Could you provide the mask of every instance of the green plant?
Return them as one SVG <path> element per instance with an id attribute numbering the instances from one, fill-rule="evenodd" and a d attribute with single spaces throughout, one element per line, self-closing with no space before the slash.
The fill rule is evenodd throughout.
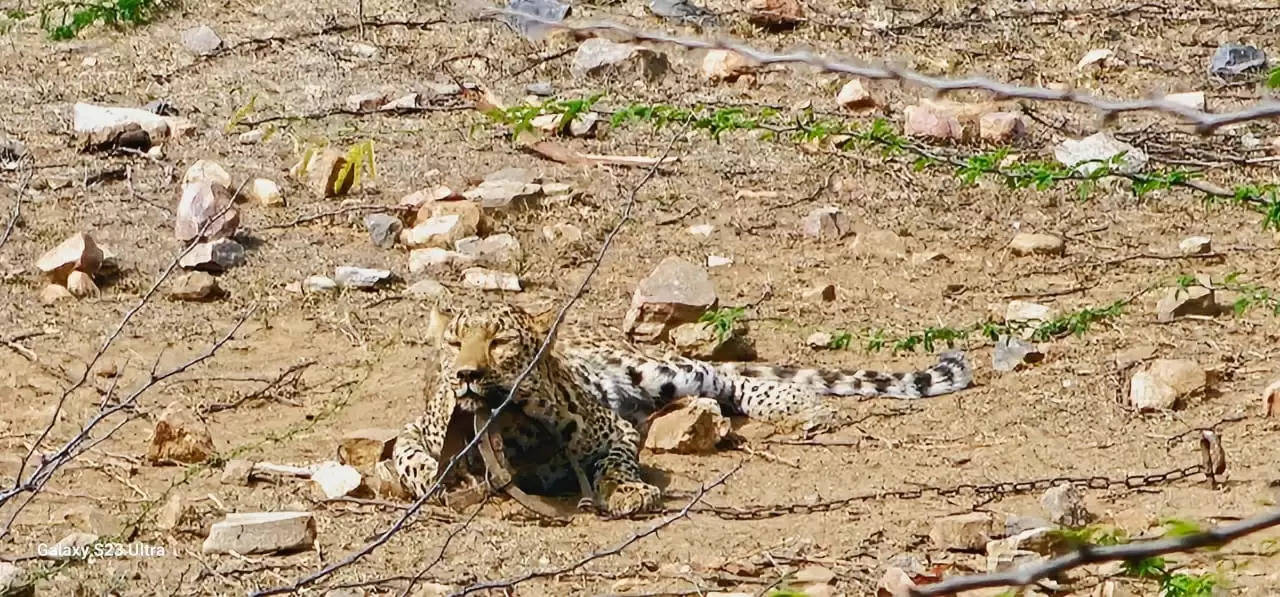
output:
<path id="1" fill-rule="evenodd" d="M 848 348 L 852 340 L 853 336 L 850 332 L 841 330 L 832 334 L 827 348 L 834 350 L 843 350 Z"/>
<path id="2" fill-rule="evenodd" d="M 124 25 L 139 25 L 147 23 L 169 5 L 161 0 L 102 0 L 85 2 L 78 1 L 52 2 L 41 6 L 41 27 L 47 31 L 51 39 L 58 41 L 73 39 L 86 28 L 97 23 L 118 27 Z"/>
<path id="3" fill-rule="evenodd" d="M 1280 66 L 1277 66 L 1270 71 L 1266 77 L 1264 84 L 1268 87 L 1274 89 L 1280 89 Z"/>
<path id="4" fill-rule="evenodd" d="M 376 177 L 376 169 L 373 140 L 366 140 L 351 146 L 348 150 L 345 163 L 334 180 L 334 192 L 339 193 L 344 188 L 354 188 L 359 184 L 362 171 L 367 171 L 370 177 Z"/>
<path id="5" fill-rule="evenodd" d="M 745 315 L 745 307 L 724 307 L 704 312 L 697 322 L 705 324 L 713 330 L 720 342 L 726 341 L 731 337 L 737 321 Z"/>
<path id="6" fill-rule="evenodd" d="M 229 134 L 255 109 L 257 97 L 257 94 L 253 94 L 246 103 L 237 108 L 224 127 L 224 134 Z"/>
<path id="7" fill-rule="evenodd" d="M 1234 301 L 1232 307 L 1235 315 L 1239 316 L 1258 306 L 1268 309 L 1275 315 L 1280 315 L 1280 297 L 1264 286 L 1252 283 L 1245 283 L 1240 281 L 1241 272 L 1231 272 L 1225 276 L 1221 284 L 1222 289 L 1238 293 L 1239 297 Z"/>

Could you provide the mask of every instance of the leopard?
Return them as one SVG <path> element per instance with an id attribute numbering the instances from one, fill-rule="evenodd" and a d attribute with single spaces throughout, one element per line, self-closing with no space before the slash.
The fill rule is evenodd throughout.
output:
<path id="1" fill-rule="evenodd" d="M 742 416 L 813 434 L 834 424 L 837 411 L 829 396 L 888 397 L 914 400 L 957 392 L 971 386 L 973 374 L 962 350 L 943 352 L 934 365 L 919 371 L 889 373 L 865 369 L 829 369 L 741 362 L 705 361 L 639 346 L 622 335 L 587 326 L 557 325 L 557 310 L 536 313 L 506 302 L 447 309 L 433 307 L 427 327 L 428 343 L 436 347 L 439 365 L 434 388 L 421 415 L 405 425 L 394 446 L 393 465 L 407 491 L 419 500 L 431 490 L 441 468 L 441 453 L 449 422 L 455 411 L 470 413 L 504 407 L 516 411 L 518 424 L 512 438 L 518 451 L 540 441 L 555 440 L 563 459 L 546 463 L 537 475 L 548 483 L 567 469 L 566 460 L 583 472 L 602 511 L 617 517 L 653 510 L 661 505 L 661 489 L 643 479 L 638 455 L 649 417 L 681 397 L 713 398 L 726 416 Z"/>

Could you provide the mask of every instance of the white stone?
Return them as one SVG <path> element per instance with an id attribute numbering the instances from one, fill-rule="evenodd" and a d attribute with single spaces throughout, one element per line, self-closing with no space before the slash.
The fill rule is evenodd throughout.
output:
<path id="1" fill-rule="evenodd" d="M 476 267 L 472 267 L 462 271 L 462 283 L 466 286 L 483 290 L 500 290 L 517 292 L 522 290 L 520 280 L 515 274 Z"/>
<path id="2" fill-rule="evenodd" d="M 341 287 L 363 289 L 372 289 L 391 279 L 393 273 L 389 270 L 348 266 L 340 266 L 335 269 L 334 281 Z"/>
<path id="3" fill-rule="evenodd" d="M 136 108 L 102 106 L 85 103 L 76 103 L 73 107 L 73 129 L 75 133 L 92 137 L 106 134 L 114 130 L 120 130 L 131 124 L 135 124 L 148 133 L 153 142 L 169 135 L 169 125 L 166 119 L 150 111 Z"/>
<path id="4" fill-rule="evenodd" d="M 330 461 L 322 464 L 312 473 L 311 480 L 318 486 L 325 498 L 332 499 L 349 495 L 359 489 L 362 483 L 362 477 L 359 471 L 354 467 Z"/>
<path id="5" fill-rule="evenodd" d="M 316 524 L 313 515 L 308 512 L 258 512 L 254 513 L 231 513 L 222 521 L 213 524 L 202 546 L 202 552 L 206 554 L 233 553 L 244 555 L 260 553 L 299 551 L 311 548 L 316 538 Z"/>

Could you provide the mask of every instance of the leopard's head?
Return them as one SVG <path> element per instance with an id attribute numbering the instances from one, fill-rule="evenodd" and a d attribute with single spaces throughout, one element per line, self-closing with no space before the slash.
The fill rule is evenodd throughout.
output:
<path id="1" fill-rule="evenodd" d="M 517 307 L 504 304 L 493 304 L 447 313 L 437 309 L 432 311 L 429 332 L 438 347 L 442 366 L 440 383 L 448 384 L 459 408 L 469 413 L 483 407 L 494 408 L 504 400 L 517 377 L 531 362 L 542 342 L 555 311 L 535 316 Z"/>

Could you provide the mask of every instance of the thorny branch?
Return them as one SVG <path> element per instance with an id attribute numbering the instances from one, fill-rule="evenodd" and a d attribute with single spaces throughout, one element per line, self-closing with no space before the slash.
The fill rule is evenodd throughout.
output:
<path id="1" fill-rule="evenodd" d="M 251 597 L 291 593 L 313 584 L 358 561 L 383 545 L 408 524 L 432 496 L 439 491 L 447 475 L 486 437 L 489 427 L 513 400 L 520 385 L 530 375 L 549 349 L 559 328 L 563 323 L 569 309 L 573 307 L 585 292 L 622 227 L 630 220 L 640 189 L 652 180 L 678 140 L 687 129 L 672 136 L 662 155 L 640 180 L 631 188 L 621 216 L 615 225 L 606 236 L 591 267 L 576 290 L 559 310 L 546 335 L 528 364 L 514 379 L 507 395 L 501 403 L 492 410 L 492 415 L 470 441 L 458 451 L 438 473 L 436 482 L 407 509 L 397 521 L 362 548 L 327 566 L 286 586 L 278 586 L 254 592 Z"/>
<path id="2" fill-rule="evenodd" d="M 1280 508 L 1230 525 L 1225 525 L 1206 531 L 1173 538 L 1108 546 L 1088 546 L 1059 557 L 1039 563 L 1025 566 L 1006 572 L 959 577 L 910 590 L 913 597 L 929 597 L 956 594 L 963 591 L 992 587 L 1025 586 L 1039 580 L 1055 576 L 1068 570 L 1095 563 L 1124 560 L 1128 561 L 1177 552 L 1186 552 L 1205 547 L 1218 546 L 1241 537 L 1280 525 Z"/>
<path id="3" fill-rule="evenodd" d="M 677 36 L 655 31 L 646 31 L 607 21 L 594 21 L 581 24 L 570 24 L 519 11 L 504 9 L 489 9 L 486 14 L 493 20 L 512 17 L 575 34 L 610 33 L 632 40 L 676 45 L 687 49 L 726 50 L 737 53 L 761 65 L 805 64 L 825 72 L 849 75 L 871 80 L 884 80 L 917 85 L 940 93 L 969 90 L 989 92 L 997 98 L 1076 103 L 1099 110 L 1108 119 L 1128 112 L 1158 112 L 1182 117 L 1202 134 L 1236 123 L 1280 117 L 1280 101 L 1266 100 L 1241 110 L 1218 114 L 1204 111 L 1162 98 L 1120 100 L 1102 97 L 1078 90 L 1054 90 L 1043 87 L 1012 85 L 977 76 L 954 79 L 935 77 L 890 64 L 862 66 L 824 57 L 807 50 L 778 53 L 759 49 L 731 39 L 705 39 Z"/>
<path id="4" fill-rule="evenodd" d="M 655 534 L 674 523 L 688 516 L 693 509 L 709 491 L 724 483 L 743 466 L 741 461 L 737 465 L 710 483 L 701 486 L 698 491 L 681 509 L 651 526 L 646 530 L 634 533 L 627 539 L 610 548 L 587 555 L 574 562 L 557 568 L 528 572 L 517 577 L 500 581 L 491 581 L 475 584 L 453 593 L 448 597 L 461 597 L 477 592 L 498 589 L 508 592 L 517 585 L 536 578 L 559 576 L 573 572 L 596 560 L 617 555 L 633 544 L 647 537 Z"/>

